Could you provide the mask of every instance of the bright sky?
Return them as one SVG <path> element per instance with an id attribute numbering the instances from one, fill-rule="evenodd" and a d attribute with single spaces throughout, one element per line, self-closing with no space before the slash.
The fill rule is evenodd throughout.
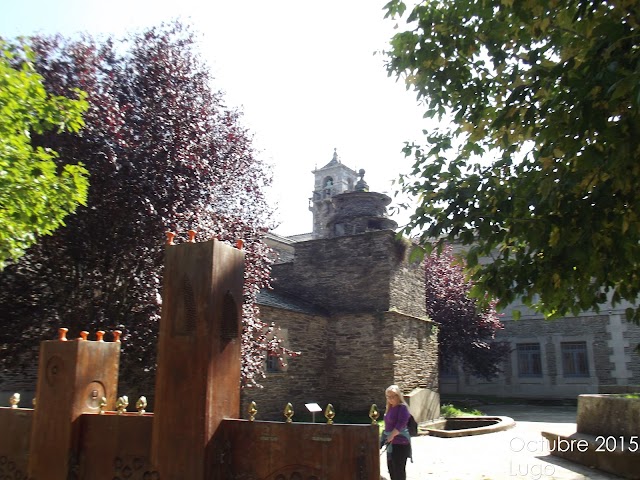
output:
<path id="1" fill-rule="evenodd" d="M 202 52 L 216 77 L 216 87 L 225 91 L 228 105 L 239 107 L 244 113 L 243 123 L 255 134 L 255 145 L 266 162 L 273 165 L 274 185 L 270 197 L 277 208 L 280 225 L 275 231 L 284 235 L 310 232 L 313 224 L 307 203 L 313 188 L 312 170 L 330 162 L 335 147 L 343 163 L 354 169 L 366 169 L 365 179 L 372 190 L 393 193 L 391 181 L 410 169 L 410 161 L 400 152 L 406 140 L 421 140 L 421 132 L 428 124 L 421 118 L 424 110 L 417 105 L 414 94 L 385 73 L 383 56 L 373 53 L 384 49 L 394 32 L 394 22 L 384 18 L 383 7 L 387 0 L 330 0 L 316 1 L 294 0 L 171 0 L 114 0 L 97 2 L 93 0 L 25 0 L 5 2 L 0 19 L 0 36 L 11 37 L 36 33 L 55 33 L 72 34 L 80 31 L 92 33 L 117 35 L 177 18 L 191 22 L 202 35 Z M 402 224 L 406 215 L 394 218 Z"/>

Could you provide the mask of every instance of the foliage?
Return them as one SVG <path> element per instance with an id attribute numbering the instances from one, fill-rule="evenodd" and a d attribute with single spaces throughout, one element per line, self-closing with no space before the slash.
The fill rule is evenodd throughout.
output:
<path id="1" fill-rule="evenodd" d="M 388 72 L 404 78 L 426 106 L 426 116 L 452 121 L 450 128 L 443 126 L 427 134 L 427 145 L 406 145 L 405 154 L 414 156 L 413 172 L 400 178 L 404 190 L 420 199 L 407 230 L 418 229 L 425 244 L 435 238 L 472 245 L 465 256 L 480 294 L 488 291 L 504 305 L 519 298 L 527 305 L 536 307 L 551 318 L 594 308 L 606 303 L 635 302 L 640 292 L 640 162 L 640 4 L 634 0 L 597 1 L 593 0 L 476 0 L 421 1 L 406 17 L 406 28 L 393 37 L 388 55 Z M 393 0 L 386 5 L 387 14 L 397 18 L 406 13 L 404 1 Z M 640 310 L 627 309 L 627 316 L 640 320 Z M 480 265 L 478 257 L 491 256 L 492 262 Z"/>
<path id="2" fill-rule="evenodd" d="M 465 278 L 462 264 L 455 261 L 451 247 L 447 246 L 439 253 L 434 251 L 425 259 L 426 277 L 426 303 L 427 315 L 438 324 L 439 359 L 441 367 L 451 362 L 458 362 L 466 372 L 488 379 L 495 377 L 501 371 L 501 365 L 510 351 L 507 343 L 494 341 L 496 332 L 503 327 L 495 308 L 495 302 L 489 302 L 487 306 L 480 308 L 475 300 L 468 295 L 473 283 Z"/>
<path id="3" fill-rule="evenodd" d="M 618 394 L 613 396 L 618 396 L 623 398 L 636 399 L 640 399 L 640 393 L 629 393 L 625 394 Z"/>
<path id="4" fill-rule="evenodd" d="M 57 133 L 65 131 L 76 132 L 83 126 L 82 114 L 88 106 L 83 93 L 78 90 L 70 92 L 75 99 L 48 94 L 43 84 L 43 79 L 34 69 L 32 52 L 28 49 L 14 51 L 0 39 L 0 271 L 4 268 L 7 261 L 19 258 L 29 246 L 36 242 L 37 236 L 49 234 L 62 225 L 65 217 L 86 201 L 88 184 L 87 173 L 81 163 L 67 164 L 59 171 L 54 160 L 57 155 L 55 151 L 32 145 L 31 136 L 49 131 Z"/>
<path id="5" fill-rule="evenodd" d="M 252 386 L 261 376 L 266 349 L 281 355 L 279 340 L 271 335 L 272 327 L 261 322 L 255 299 L 259 290 L 268 286 L 270 271 L 270 250 L 261 238 L 269 226 L 271 212 L 264 198 L 264 187 L 271 181 L 267 166 L 255 156 L 249 133 L 240 124 L 240 113 L 225 106 L 222 94 L 212 91 L 209 69 L 198 57 L 194 32 L 178 22 L 132 34 L 126 41 L 84 39 L 73 41 L 55 37 L 31 38 L 37 66 L 50 89 L 61 95 L 80 87 L 89 94 L 85 128 L 80 135 L 40 136 L 43 145 L 57 149 L 66 162 L 84 158 L 92 177 L 87 208 L 81 208 L 56 235 L 42 240 L 20 262 L 0 276 L 0 315 L 4 320 L 0 338 L 3 365 L 6 369 L 17 362 L 28 364 L 32 359 L 19 355 L 45 338 L 53 338 L 56 327 L 68 326 L 71 338 L 80 331 L 124 329 L 121 373 L 132 384 L 136 377 L 152 378 L 161 301 L 161 284 L 165 230 L 180 232 L 177 241 L 184 241 L 187 229 L 197 230 L 197 242 L 215 237 L 233 244 L 242 238 L 246 255 L 242 380 Z"/>
<path id="6" fill-rule="evenodd" d="M 442 404 L 440 410 L 440 415 L 443 417 L 448 417 L 473 416 L 481 416 L 484 414 L 482 412 L 472 407 L 456 406 L 452 404 L 448 403 L 449 404 Z"/>

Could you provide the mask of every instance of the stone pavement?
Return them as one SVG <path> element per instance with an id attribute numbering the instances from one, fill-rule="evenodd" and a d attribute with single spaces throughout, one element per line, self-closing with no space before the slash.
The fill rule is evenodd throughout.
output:
<path id="1" fill-rule="evenodd" d="M 407 480 L 477 480 L 481 479 L 490 480 L 522 479 L 531 480 L 620 480 L 616 476 L 549 455 L 548 441 L 541 436 L 541 431 L 574 433 L 576 428 L 576 406 L 488 405 L 478 407 L 487 415 L 507 416 L 517 421 L 514 428 L 504 431 L 481 435 L 452 438 L 443 438 L 428 436 L 421 436 L 412 438 L 413 462 L 407 462 Z M 385 453 L 381 457 L 381 478 L 389 479 Z"/>

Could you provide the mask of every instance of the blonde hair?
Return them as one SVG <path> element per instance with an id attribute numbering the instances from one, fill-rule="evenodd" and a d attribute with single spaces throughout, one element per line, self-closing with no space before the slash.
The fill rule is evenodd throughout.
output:
<path id="1" fill-rule="evenodd" d="M 400 403 L 403 404 L 407 405 L 405 401 L 404 396 L 399 386 L 394 384 L 395 385 L 390 385 L 385 391 L 385 396 L 390 393 L 397 395 L 400 400 Z M 390 411 L 391 406 L 389 402 L 387 398 L 386 401 L 386 411 Z"/>

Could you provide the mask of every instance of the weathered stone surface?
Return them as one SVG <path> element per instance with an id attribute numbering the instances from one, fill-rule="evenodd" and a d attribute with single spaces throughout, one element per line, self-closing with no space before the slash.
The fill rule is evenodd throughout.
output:
<path id="1" fill-rule="evenodd" d="M 283 419 L 282 411 L 287 402 L 291 402 L 297 414 L 309 422 L 311 416 L 304 407 L 305 403 L 319 403 L 323 409 L 329 402 L 337 409 L 339 422 L 339 412 L 361 412 L 365 414 L 373 403 L 384 409 L 384 390 L 391 384 L 397 383 L 407 392 L 420 386 L 437 392 L 437 337 L 432 331 L 431 322 L 390 312 L 378 314 L 349 314 L 329 316 L 312 316 L 264 306 L 262 310 L 264 320 L 277 320 L 282 329 L 286 329 L 289 346 L 301 352 L 301 356 L 290 359 L 285 372 L 271 373 L 261 382 L 264 388 L 244 389 L 242 413 L 245 417 L 249 402 L 256 401 L 260 419 Z"/>
<path id="2" fill-rule="evenodd" d="M 397 228 L 397 223 L 387 217 L 386 206 L 392 201 L 386 194 L 366 191 L 354 191 L 340 194 L 332 197 L 333 213 L 327 222 L 327 228 L 324 236 L 331 238 L 348 235 L 358 234 L 378 230 L 393 230 Z"/>
<path id="3" fill-rule="evenodd" d="M 398 270 L 412 268 L 405 263 L 408 248 L 404 241 L 396 239 L 394 231 L 380 231 L 331 239 L 323 239 L 301 242 L 296 245 L 294 262 L 274 265 L 273 269 L 274 285 L 276 291 L 283 291 L 326 309 L 331 313 L 356 313 L 364 311 L 386 311 L 395 306 L 393 302 L 402 303 L 395 308 L 403 309 L 408 307 L 409 301 L 400 302 L 404 292 L 413 298 L 412 309 L 421 310 L 424 316 L 424 300 L 420 301 L 417 289 L 420 282 L 415 279 L 400 280 Z M 423 272 L 412 274 L 424 276 L 424 272 L 417 264 L 414 268 Z M 422 278 L 421 291 L 424 291 L 424 278 Z"/>
<path id="4" fill-rule="evenodd" d="M 634 349 L 640 342 L 640 327 L 625 321 L 619 313 L 612 312 L 545 321 L 541 316 L 528 316 L 516 321 L 503 317 L 504 329 L 498 332 L 496 340 L 510 342 L 513 352 L 503 366 L 503 373 L 492 382 L 472 377 L 461 372 L 457 377 L 442 377 L 441 382 L 441 393 L 475 394 L 520 397 L 557 398 L 575 399 L 579 394 L 594 393 L 621 393 L 639 390 L 640 380 L 640 363 Z M 589 373 L 583 377 L 566 375 L 563 371 L 562 342 L 586 342 Z M 519 376 L 516 346 L 520 343 L 539 343 L 541 348 L 542 375 L 538 377 Z"/>
<path id="5" fill-rule="evenodd" d="M 634 437 L 639 444 L 636 450 L 640 450 L 640 398 L 627 398 L 616 395 L 580 395 L 578 399 L 577 420 L 577 431 L 581 433 L 609 437 L 615 437 L 614 440 L 619 440 L 621 436 L 628 438 Z"/>
<path id="6" fill-rule="evenodd" d="M 421 264 L 408 262 L 409 247 L 406 241 L 398 240 L 392 231 L 378 231 L 348 237 L 314 240 L 295 244 L 295 261 L 274 266 L 274 295 L 263 299 L 261 308 L 262 318 L 267 322 L 273 321 L 285 331 L 289 348 L 301 351 L 301 356 L 289 360 L 286 371 L 270 374 L 262 382 L 264 389 L 248 389 L 243 392 L 243 413 L 252 399 L 258 404 L 259 418 L 282 418 L 282 411 L 287 402 L 291 402 L 297 414 L 307 419 L 312 418 L 304 407 L 305 403 L 319 403 L 323 408 L 331 402 L 338 412 L 367 412 L 373 402 L 383 410 L 385 405 L 384 390 L 391 384 L 398 384 L 406 393 L 420 387 L 438 392 L 437 332 L 433 323 L 425 317 L 425 271 Z M 293 301 L 287 304 L 287 297 L 315 308 L 300 308 Z M 277 294 L 284 295 L 285 300 L 277 301 Z"/>

